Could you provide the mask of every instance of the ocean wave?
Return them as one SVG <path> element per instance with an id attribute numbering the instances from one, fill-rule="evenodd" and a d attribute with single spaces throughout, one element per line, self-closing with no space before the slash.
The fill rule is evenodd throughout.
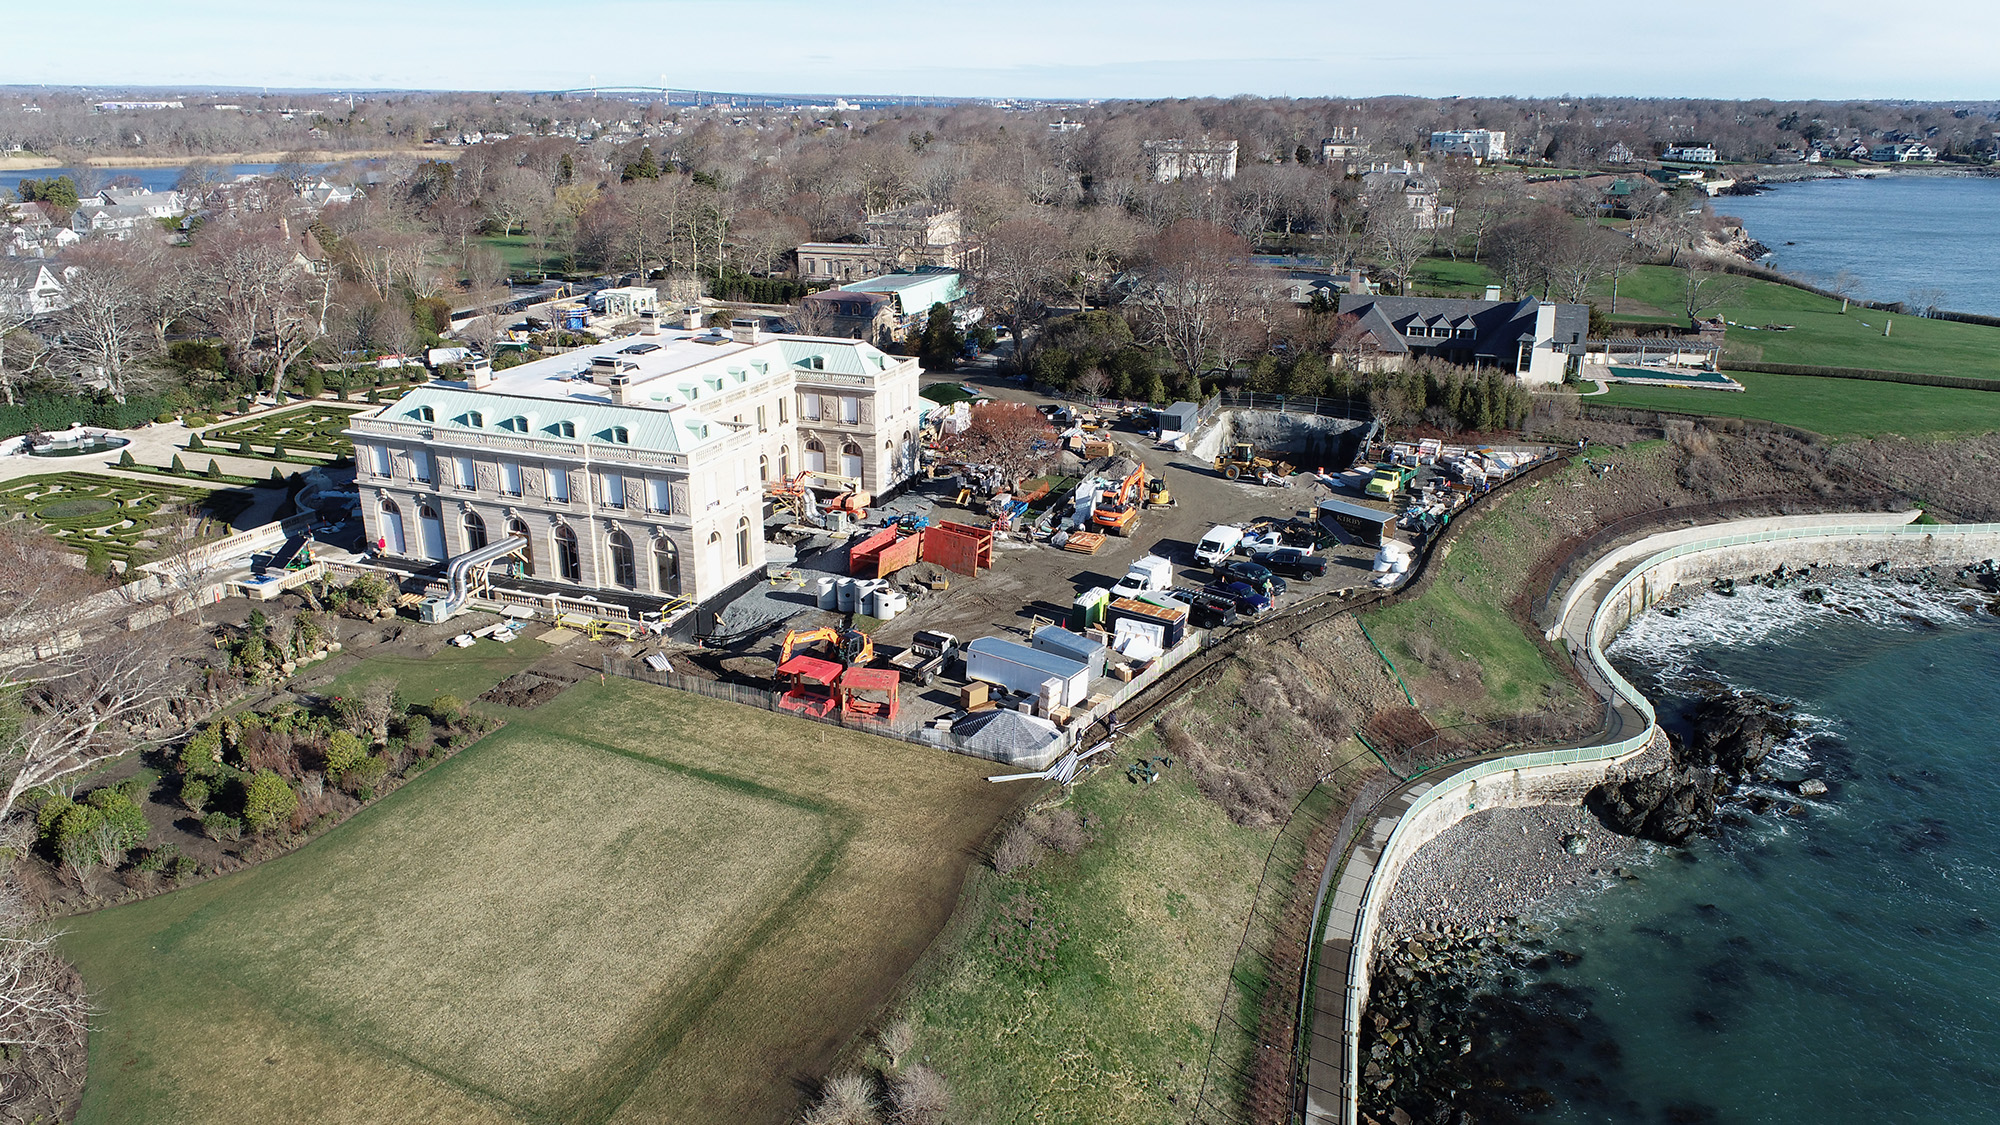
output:
<path id="1" fill-rule="evenodd" d="M 1607 656 L 1659 671 L 1667 679 L 1682 679 L 1694 653 L 1708 648 L 1754 646 L 1833 620 L 1858 621 L 1888 629 L 1938 627 L 1988 613 L 1984 599 L 1970 591 L 1921 587 L 1892 581 L 1843 576 L 1833 580 L 1774 589 L 1745 583 L 1737 586 L 1733 597 L 1706 590 L 1690 595 L 1676 595 L 1633 619 L 1606 649 Z M 1807 589 L 1819 591 L 1818 600 L 1807 600 Z"/>

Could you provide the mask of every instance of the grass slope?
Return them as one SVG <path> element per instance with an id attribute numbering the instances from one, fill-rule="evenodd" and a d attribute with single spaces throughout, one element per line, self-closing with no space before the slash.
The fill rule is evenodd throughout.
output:
<path id="1" fill-rule="evenodd" d="M 984 782 L 987 764 L 617 679 L 584 684 L 393 794 L 303 850 L 242 873 L 77 920 L 65 943 L 101 1005 L 81 1122 L 301 1120 L 436 1123 L 534 1121 L 775 1122 L 784 1119 L 943 923 L 970 855 L 1018 795 Z M 349 674 L 357 684 L 384 670 L 366 665 Z M 496 671 L 458 676 L 461 692 Z"/>
<path id="2" fill-rule="evenodd" d="M 2000 378 L 2000 329 L 1854 308 L 1842 315 L 1839 303 L 1789 286 L 1741 278 L 1742 294 L 1719 310 L 1734 325 L 1727 330 L 1725 360 L 1752 361 L 1919 372 L 1967 377 Z M 1684 271 L 1662 266 L 1643 266 L 1626 275 L 1620 282 L 1620 320 L 1686 322 L 1681 314 Z M 1609 310 L 1609 282 L 1601 282 L 1591 292 L 1592 301 Z M 1740 325 L 1760 326 L 1786 323 L 1795 327 L 1785 332 L 1752 331 Z M 1648 307 L 1643 313 L 1627 301 Z M 1890 336 L 1882 334 L 1892 318 Z"/>
<path id="3" fill-rule="evenodd" d="M 1185 1119 L 1197 1097 L 1216 1014 L 1274 830 L 1238 826 L 1198 793 L 1185 770 L 1177 766 L 1152 785 L 1134 785 L 1118 770 L 1103 771 L 1076 788 L 1071 800 L 1085 818 L 1094 841 L 1075 857 L 1047 856 L 1025 876 L 1003 877 L 986 868 L 976 872 L 961 910 L 956 953 L 931 967 L 908 1007 L 918 1034 L 914 1053 L 953 1082 L 954 1121 L 966 1125 L 1038 1121 L 1150 1124 Z M 990 928 L 1017 898 L 1037 903 L 1063 936 L 1047 968 L 1032 972 L 1008 963 L 996 950 Z"/>
<path id="4" fill-rule="evenodd" d="M 1434 715 L 1434 720 L 1493 720 L 1541 710 L 1553 702 L 1575 700 L 1576 689 L 1507 610 L 1547 544 L 1562 537 L 1557 527 L 1534 509 L 1549 492 L 1589 478 L 1582 465 L 1571 465 L 1533 486 L 1516 489 L 1479 514 L 1446 546 L 1447 554 L 1430 564 L 1438 571 L 1429 588 L 1414 598 L 1362 614 L 1366 626 L 1412 688 L 1425 697 L 1461 700 L 1464 715 Z M 1476 691 L 1452 681 L 1476 675 Z"/>
<path id="5" fill-rule="evenodd" d="M 1587 398 L 1587 403 L 1767 420 L 1795 426 L 1835 438 L 1873 437 L 1884 434 L 1949 437 L 2000 431 L 2000 393 L 1860 380 L 1731 372 L 1747 389 L 1739 394 L 1694 389 L 1613 384 L 1606 395 Z"/>

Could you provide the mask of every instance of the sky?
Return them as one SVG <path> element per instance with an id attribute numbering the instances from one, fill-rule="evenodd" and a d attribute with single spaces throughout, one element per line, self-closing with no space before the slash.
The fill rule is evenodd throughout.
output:
<path id="1" fill-rule="evenodd" d="M 1620 4 L 1596 0 L 1374 2 L 1277 0 L 1005 0 L 1001 3 L 897 0 L 591 0 L 349 0 L 319 5 L 237 0 L 94 0 L 87 26 L 9 56 L 1 80 L 13 84 L 545 90 L 617 85 L 751 92 L 1106 99 L 1221 96 L 1519 95 L 1610 94 L 1728 98 L 2000 100 L 2000 4 L 1990 0 L 1925 0 L 1893 10 L 1871 0 L 1740 0 L 1732 5 Z"/>

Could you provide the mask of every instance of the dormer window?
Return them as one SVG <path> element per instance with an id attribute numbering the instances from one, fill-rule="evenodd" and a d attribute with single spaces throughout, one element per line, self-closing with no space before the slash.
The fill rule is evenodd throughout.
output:
<path id="1" fill-rule="evenodd" d="M 568 439 L 574 439 L 576 435 L 576 427 L 574 421 L 564 420 L 554 424 L 551 428 L 557 436 Z"/>
<path id="2" fill-rule="evenodd" d="M 477 411 L 469 411 L 466 416 L 466 424 L 473 428 L 483 428 L 483 416 L 481 412 Z"/>
<path id="3" fill-rule="evenodd" d="M 506 429 L 519 433 L 527 433 L 529 426 L 528 420 L 525 416 L 517 415 L 507 420 L 503 425 Z"/>
<path id="4" fill-rule="evenodd" d="M 820 371 L 825 369 L 825 360 L 823 355 L 814 355 L 808 357 L 802 361 L 802 366 L 810 370 Z"/>
<path id="5" fill-rule="evenodd" d="M 628 428 L 623 426 L 615 426 L 610 429 L 609 436 L 612 442 L 618 444 L 630 444 L 630 436 Z"/>
<path id="6" fill-rule="evenodd" d="M 416 408 L 415 415 L 420 422 L 431 423 L 435 421 L 435 413 L 433 408 L 428 405 L 423 405 Z"/>

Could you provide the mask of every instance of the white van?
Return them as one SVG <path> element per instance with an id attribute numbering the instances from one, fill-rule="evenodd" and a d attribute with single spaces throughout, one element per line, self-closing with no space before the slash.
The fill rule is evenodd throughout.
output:
<path id="1" fill-rule="evenodd" d="M 1217 566 L 1229 559 L 1243 539 L 1244 529 L 1234 525 L 1220 525 L 1211 529 L 1196 547 L 1194 553 L 1198 562 L 1211 567 Z"/>

